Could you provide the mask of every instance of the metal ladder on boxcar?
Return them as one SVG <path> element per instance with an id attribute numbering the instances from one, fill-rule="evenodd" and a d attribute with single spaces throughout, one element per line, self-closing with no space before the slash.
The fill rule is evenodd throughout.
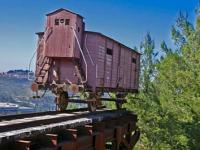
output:
<path id="1" fill-rule="evenodd" d="M 81 84 L 82 82 L 82 81 L 86 80 L 86 74 L 84 69 L 83 69 L 81 64 L 79 60 L 75 62 L 75 66 L 76 74 L 80 81 Z M 83 86 L 88 86 L 87 83 L 82 83 L 85 85 Z"/>
<path id="2" fill-rule="evenodd" d="M 48 81 L 48 77 L 52 62 L 52 59 L 50 57 L 46 56 L 43 56 L 45 57 L 39 56 L 42 57 L 42 64 L 41 62 L 41 64 L 37 64 L 37 68 L 39 68 L 39 70 L 40 71 L 36 72 L 36 77 L 35 82 L 39 84 L 44 84 Z M 43 46 L 45 50 L 46 43 L 53 31 L 52 28 L 47 28 L 44 34 L 44 35 L 41 40 L 39 44 L 38 43 L 37 52 L 38 50 L 40 47 L 40 46 L 42 43 L 42 41 L 44 45 Z"/>
<path id="3" fill-rule="evenodd" d="M 41 65 L 36 66 L 40 69 L 39 70 L 36 74 L 36 77 L 35 82 L 39 84 L 44 84 L 48 81 L 48 77 L 52 62 L 52 59 L 51 58 L 46 56 L 47 57 L 44 57 L 42 62 Z"/>

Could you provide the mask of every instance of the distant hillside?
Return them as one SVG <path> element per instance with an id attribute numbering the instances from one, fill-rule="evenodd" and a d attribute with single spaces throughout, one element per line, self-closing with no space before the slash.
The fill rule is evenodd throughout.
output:
<path id="1" fill-rule="evenodd" d="M 31 82 L 26 79 L 20 78 L 4 77 L 0 77 L 0 102 L 6 102 L 13 103 L 17 104 L 21 106 L 30 107 L 36 109 L 36 111 L 45 111 L 55 109 L 54 98 L 50 93 L 47 93 L 47 94 L 44 98 L 40 99 L 34 99 L 31 97 L 35 94 L 31 92 L 30 88 Z"/>
<path id="2" fill-rule="evenodd" d="M 27 78 L 31 79 L 29 78 L 33 79 L 34 78 L 34 74 L 31 70 L 31 72 L 28 70 L 19 69 L 17 70 L 8 70 L 10 71 L 0 73 L 0 77 L 10 77 L 14 78 L 12 77 L 17 78 L 22 78 L 27 79 Z"/>
<path id="3" fill-rule="evenodd" d="M 8 74 L 15 73 L 22 74 L 26 74 L 30 71 L 28 70 L 19 69 L 17 70 L 10 70 L 6 73 Z"/>

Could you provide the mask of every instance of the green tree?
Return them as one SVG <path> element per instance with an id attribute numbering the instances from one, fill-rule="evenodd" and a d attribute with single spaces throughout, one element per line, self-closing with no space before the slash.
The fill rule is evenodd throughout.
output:
<path id="1" fill-rule="evenodd" d="M 161 47 L 164 53 L 164 57 L 162 58 L 156 66 L 157 70 L 157 74 L 154 81 L 154 85 L 160 103 L 160 107 L 159 112 L 162 119 L 158 121 L 158 128 L 163 131 L 163 135 L 161 137 L 162 140 L 159 145 L 163 145 L 165 143 L 170 146 L 170 149 L 199 149 L 200 147 L 198 143 L 199 137 L 200 137 L 198 133 L 200 129 L 199 122 L 199 114 L 200 112 L 198 108 L 200 107 L 199 95 L 200 91 L 200 46 L 200 34 L 198 30 L 198 24 L 199 16 L 197 16 L 197 20 L 196 29 L 188 20 L 187 14 L 180 13 L 176 23 L 172 28 L 172 38 L 176 46 L 176 50 L 172 50 L 167 47 L 165 43 L 161 43 Z"/>
<path id="2" fill-rule="evenodd" d="M 128 102 L 126 106 L 127 109 L 133 110 L 138 114 L 139 120 L 138 127 L 139 125 L 142 134 L 141 135 L 140 142 L 137 144 L 136 149 L 146 149 L 147 146 L 150 149 L 152 149 L 159 139 L 158 133 L 159 131 L 157 122 L 161 119 L 160 118 L 157 114 L 159 110 L 159 102 L 157 98 L 155 88 L 153 82 L 155 78 L 156 74 L 156 67 L 158 52 L 155 51 L 155 45 L 154 41 L 151 37 L 150 33 L 147 33 L 145 37 L 143 42 L 141 42 L 140 49 L 141 55 L 142 53 L 141 63 L 140 84 L 140 93 L 137 97 L 137 99 L 134 95 L 130 94 L 128 96 Z"/>
<path id="3" fill-rule="evenodd" d="M 150 91 L 151 86 L 150 84 L 154 77 L 155 69 L 155 57 L 159 54 L 154 52 L 155 45 L 154 41 L 151 37 L 150 33 L 148 32 L 144 38 L 144 40 L 140 45 L 140 51 L 142 55 L 141 60 L 141 67 L 140 86 L 143 91 L 148 94 Z"/>
<path id="4" fill-rule="evenodd" d="M 172 28 L 171 32 L 175 47 L 175 49 L 170 49 L 164 41 L 161 44 L 161 50 L 159 56 L 162 56 L 157 60 L 158 53 L 155 52 L 154 43 L 149 33 L 145 37 L 141 45 L 141 50 L 142 56 L 141 63 L 140 92 L 136 99 L 131 93 L 128 97 L 128 101 L 127 108 L 135 111 L 139 117 L 139 125 L 142 134 L 139 142 L 135 148 L 137 149 L 200 149 L 200 145 L 199 141 L 200 137 L 200 86 L 200 19 L 199 8 L 197 12 L 196 24 L 194 25 L 188 21 L 188 17 L 186 13 L 180 13 L 175 25 Z"/>

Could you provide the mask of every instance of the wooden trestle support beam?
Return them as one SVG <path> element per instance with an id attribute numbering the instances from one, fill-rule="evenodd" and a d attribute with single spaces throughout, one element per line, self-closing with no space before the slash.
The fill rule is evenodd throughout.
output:
<path id="1" fill-rule="evenodd" d="M 132 150 L 139 138 L 140 132 L 136 125 L 137 120 L 135 120 L 136 118 L 130 114 L 126 116 L 122 116 L 116 119 L 107 120 L 93 124 L 86 125 L 77 127 L 73 129 L 63 129 L 59 131 L 52 131 L 52 133 L 35 137 L 26 138 L 21 140 L 16 141 L 16 147 L 20 150 L 31 150 L 35 149 L 44 150 L 48 149 L 49 150 L 106 150 L 108 149 L 113 150 Z"/>

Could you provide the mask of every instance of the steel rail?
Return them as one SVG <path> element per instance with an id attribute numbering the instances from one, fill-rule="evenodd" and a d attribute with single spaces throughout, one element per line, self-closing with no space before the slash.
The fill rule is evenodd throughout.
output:
<path id="1" fill-rule="evenodd" d="M 3 132 L 9 132 L 11 131 L 23 129 L 29 127 L 29 128 L 32 127 L 44 125 L 48 125 L 50 124 L 62 122 L 68 120 L 72 120 L 82 118 L 86 118 L 93 115 L 100 115 L 102 116 L 103 114 L 117 112 L 124 111 L 126 110 L 104 110 L 106 109 L 101 110 L 97 110 L 96 112 L 82 111 L 82 108 L 81 111 L 72 111 L 57 113 L 53 114 L 55 113 L 44 115 L 45 114 L 39 115 L 39 114 L 33 117 L 33 116 L 9 120 L 2 120 L 0 123 L 0 135 L 2 131 Z"/>
<path id="2" fill-rule="evenodd" d="M 30 117 L 34 117 L 48 115 L 54 115 L 62 113 L 71 113 L 79 111 L 85 111 L 88 109 L 86 108 L 78 108 L 80 109 L 66 110 L 62 112 L 56 111 L 47 111 L 43 112 L 29 113 L 10 115 L 6 115 L 0 116 L 0 122 L 2 121 L 6 121 L 16 119 L 20 119 Z"/>

